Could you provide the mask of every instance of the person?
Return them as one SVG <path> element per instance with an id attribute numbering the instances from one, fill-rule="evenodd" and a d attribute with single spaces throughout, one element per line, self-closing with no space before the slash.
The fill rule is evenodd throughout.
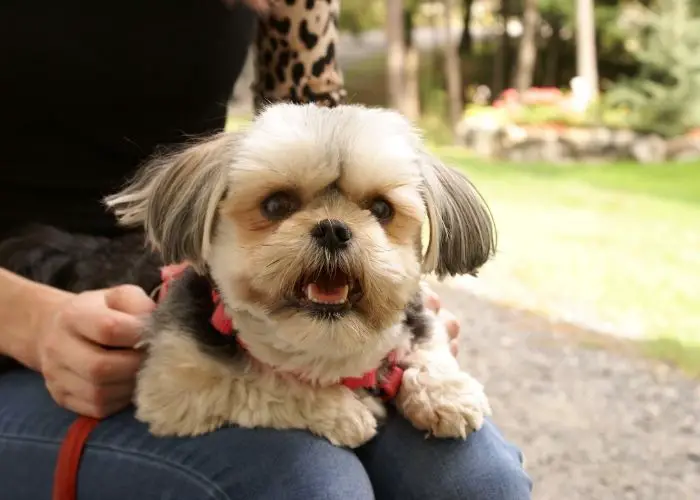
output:
<path id="1" fill-rule="evenodd" d="M 338 448 L 305 432 L 229 427 L 197 438 L 155 438 L 135 418 L 130 403 L 140 356 L 132 347 L 138 340 L 139 319 L 155 307 L 145 290 L 129 285 L 72 294 L 0 269 L 0 352 L 22 365 L 0 373 L 0 483 L 4 500 L 49 499 L 60 442 L 77 414 L 104 418 L 91 433 L 79 469 L 77 490 L 79 499 L 330 499 L 427 499 L 518 500 L 530 498 L 531 483 L 522 466 L 520 452 L 504 439 L 491 421 L 465 440 L 429 440 L 394 414 L 376 439 L 355 451 Z M 0 154 L 0 241 L 27 224 L 39 222 L 73 232 L 110 237 L 120 232 L 99 201 L 117 189 L 156 148 L 179 143 L 188 137 L 220 131 L 225 125 L 226 105 L 254 37 L 255 15 L 244 3 L 227 0 L 124 0 L 120 2 L 42 1 L 0 3 L 0 106 L 2 110 Z M 344 99 L 342 76 L 336 62 L 338 0 L 287 0 L 271 2 L 258 30 L 258 75 L 255 89 L 257 106 L 277 100 L 335 105 Z M 458 325 L 447 317 L 448 326 L 456 337 Z M 437 297 L 428 295 L 429 306 L 439 308 Z"/>

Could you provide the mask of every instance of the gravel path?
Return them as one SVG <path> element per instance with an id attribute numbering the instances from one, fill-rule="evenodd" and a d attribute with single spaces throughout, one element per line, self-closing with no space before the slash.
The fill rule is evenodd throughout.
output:
<path id="1" fill-rule="evenodd" d="M 494 411 L 494 419 L 509 440 L 521 447 L 526 457 L 526 468 L 535 482 L 533 498 L 540 500 L 609 500 L 616 499 L 673 500 L 700 499 L 700 383 L 666 366 L 630 354 L 620 340 L 610 340 L 608 348 L 592 347 L 591 338 L 600 339 L 593 333 L 570 325 L 556 324 L 533 315 L 498 305 L 455 285 L 433 284 L 446 307 L 459 316 L 463 330 L 463 343 L 460 354 L 463 365 L 486 386 Z"/>

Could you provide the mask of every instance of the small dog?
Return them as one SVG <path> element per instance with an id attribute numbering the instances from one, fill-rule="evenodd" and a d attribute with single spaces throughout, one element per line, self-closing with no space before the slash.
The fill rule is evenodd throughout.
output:
<path id="1" fill-rule="evenodd" d="M 138 417 L 157 435 L 199 435 L 230 423 L 241 426 L 308 430 L 340 446 L 356 448 L 376 435 L 388 399 L 416 427 L 438 437 L 462 438 L 479 427 L 490 410 L 482 385 L 461 370 L 450 352 L 446 331 L 421 305 L 421 274 L 435 272 L 439 277 L 476 271 L 493 254 L 494 227 L 486 205 L 468 180 L 427 153 L 410 123 L 396 112 L 353 105 L 325 108 L 312 105 L 274 104 L 263 110 L 245 132 L 219 134 L 152 161 L 121 191 L 105 200 L 125 227 L 142 226 L 152 247 L 169 263 L 189 262 L 190 268 L 170 283 L 143 336 L 148 355 L 139 375 L 135 399 Z M 423 252 L 422 231 L 424 221 L 429 220 L 429 243 Z"/>

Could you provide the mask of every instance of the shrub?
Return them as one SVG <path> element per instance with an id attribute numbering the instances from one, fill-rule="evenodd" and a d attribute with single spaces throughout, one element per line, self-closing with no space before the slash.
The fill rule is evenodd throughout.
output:
<path id="1" fill-rule="evenodd" d="M 700 18 L 693 16 L 689 0 L 659 0 L 655 9 L 641 7 L 639 20 L 629 26 L 629 44 L 631 53 L 640 62 L 641 70 L 637 77 L 624 80 L 612 87 L 605 97 L 607 106 L 613 109 L 627 109 L 626 123 L 633 128 L 656 133 L 667 137 L 681 135 L 700 125 Z"/>

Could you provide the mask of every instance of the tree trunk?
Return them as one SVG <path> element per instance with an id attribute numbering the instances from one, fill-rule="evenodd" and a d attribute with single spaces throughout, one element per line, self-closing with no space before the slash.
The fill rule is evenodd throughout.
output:
<path id="1" fill-rule="evenodd" d="M 451 14 L 454 2 L 451 0 L 444 0 L 445 10 L 444 22 L 445 26 L 445 47 L 444 68 L 447 85 L 448 105 L 448 113 L 451 132 L 454 134 L 457 125 L 462 115 L 462 91 L 461 72 L 459 56 L 451 34 Z"/>
<path id="2" fill-rule="evenodd" d="M 537 6 L 537 0 L 524 0 L 524 11 L 522 20 L 523 28 L 522 36 L 520 41 L 515 82 L 515 87 L 521 94 L 532 86 L 534 72 L 537 53 L 537 33 L 539 26 L 539 14 Z"/>
<path id="3" fill-rule="evenodd" d="M 463 7 L 464 11 L 463 20 L 463 30 L 460 41 L 459 48 L 459 53 L 464 56 L 471 54 L 473 41 L 472 38 L 470 28 L 472 13 L 471 14 L 473 0 L 463 0 Z"/>
<path id="4" fill-rule="evenodd" d="M 404 84 L 403 80 L 405 59 L 404 34 L 403 0 L 387 0 L 387 18 L 386 27 L 387 49 L 387 85 L 388 103 L 390 107 L 403 112 L 404 94 Z"/>
<path id="5" fill-rule="evenodd" d="M 595 32 L 594 5 L 593 0 L 576 0 L 576 33 L 577 55 L 577 75 L 582 77 L 586 83 L 593 98 L 598 95 L 598 77 Z"/>
<path id="6" fill-rule="evenodd" d="M 510 16 L 509 0 L 501 0 L 500 15 L 503 26 L 503 30 L 497 50 L 495 54 L 492 88 L 492 95 L 495 99 L 506 87 L 509 75 L 509 36 L 507 30 L 507 22 Z"/>
<path id="7" fill-rule="evenodd" d="M 413 121 L 417 121 L 420 117 L 420 95 L 419 72 L 419 52 L 414 43 L 413 36 L 413 30 L 414 24 L 413 20 L 415 12 L 414 9 L 408 8 L 404 10 L 404 46 L 405 50 L 404 55 L 404 107 L 403 112 L 407 118 Z"/>
<path id="8" fill-rule="evenodd" d="M 550 22 L 552 29 L 552 34 L 547 43 L 547 48 L 545 49 L 546 57 L 544 73 L 544 85 L 547 86 L 558 87 L 558 77 L 561 40 L 560 34 L 561 26 L 559 21 Z"/>

